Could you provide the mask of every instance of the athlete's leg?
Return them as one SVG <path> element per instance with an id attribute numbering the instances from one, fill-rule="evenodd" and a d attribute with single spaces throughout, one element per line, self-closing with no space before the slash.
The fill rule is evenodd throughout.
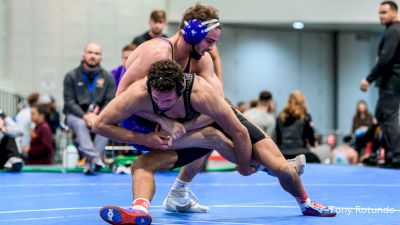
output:
<path id="1" fill-rule="evenodd" d="M 140 198 L 144 198 L 151 201 L 154 195 L 155 188 L 154 175 L 158 171 L 171 169 L 174 165 L 177 160 L 177 153 L 174 151 L 167 151 L 153 150 L 148 153 L 140 156 L 139 156 L 131 166 L 132 176 L 132 191 L 134 199 Z"/>
<path id="2" fill-rule="evenodd" d="M 254 155 L 255 159 L 262 163 L 263 165 L 276 174 L 283 189 L 290 193 L 296 199 L 299 204 L 303 214 L 313 216 L 335 216 L 336 214 L 334 207 L 328 207 L 317 203 L 310 200 L 305 190 L 300 178 L 298 174 L 293 167 L 289 165 L 280 151 L 273 141 L 269 138 L 266 138 L 258 142 L 253 145 Z"/>
<path id="3" fill-rule="evenodd" d="M 204 166 L 208 157 L 208 155 L 183 167 L 174 183 L 163 204 L 164 208 L 168 211 L 176 212 L 176 208 L 175 202 L 187 202 L 191 207 L 180 207 L 182 212 L 208 212 L 210 208 L 199 204 L 197 199 L 189 189 L 189 184 L 198 172 L 199 173 Z M 233 148 L 233 144 L 231 140 L 226 137 L 222 132 L 212 127 L 207 127 L 200 130 L 190 132 L 186 135 L 177 140 L 174 141 L 172 148 L 176 149 L 180 149 L 194 146 L 204 148 L 215 149 L 226 159 L 231 162 L 236 163 L 236 160 Z M 304 170 L 305 160 L 303 155 L 287 161 L 298 171 L 300 175 Z M 268 174 L 275 176 L 276 175 L 266 170 Z"/>
<path id="4" fill-rule="evenodd" d="M 100 209 L 100 216 L 107 222 L 114 225 L 135 224 L 147 225 L 151 223 L 152 219 L 148 212 L 149 207 L 155 191 L 155 186 L 154 175 L 157 171 L 169 169 L 173 168 L 178 159 L 178 154 L 174 151 L 165 151 L 153 150 L 147 154 L 139 156 L 131 166 L 132 174 L 132 191 L 134 199 L 133 205 L 128 209 L 123 209 L 117 206 L 105 206 Z"/>

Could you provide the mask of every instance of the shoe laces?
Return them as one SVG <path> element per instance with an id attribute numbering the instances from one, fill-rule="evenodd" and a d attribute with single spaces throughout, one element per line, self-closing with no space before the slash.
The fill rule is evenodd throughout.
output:
<path id="1" fill-rule="evenodd" d="M 327 208 L 325 205 L 319 203 L 312 201 L 314 202 L 311 202 L 310 206 L 313 208 L 315 208 L 321 210 Z"/>
<path id="2" fill-rule="evenodd" d="M 174 189 L 172 190 L 171 191 L 171 195 L 181 198 L 184 198 L 188 200 L 188 202 L 192 205 L 196 205 L 194 204 L 198 203 L 198 199 L 193 193 L 191 190 L 180 190 Z"/>

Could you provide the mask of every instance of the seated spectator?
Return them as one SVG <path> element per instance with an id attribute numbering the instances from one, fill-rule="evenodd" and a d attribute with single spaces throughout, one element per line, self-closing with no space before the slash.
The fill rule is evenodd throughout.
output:
<path id="1" fill-rule="evenodd" d="M 258 103 L 256 107 L 252 108 L 249 109 L 244 112 L 244 116 L 246 117 L 256 125 L 258 126 L 271 137 L 275 137 L 275 130 L 276 122 L 275 117 L 271 114 L 269 113 L 269 109 L 270 103 L 272 100 L 272 94 L 268 91 L 262 91 L 259 95 Z"/>
<path id="2" fill-rule="evenodd" d="M 122 78 L 123 75 L 126 70 L 125 69 L 125 64 L 130 54 L 135 50 L 136 46 L 132 44 L 128 44 L 123 47 L 121 55 L 122 65 L 112 70 L 111 72 L 114 77 L 115 81 L 115 90 L 117 90 L 119 83 Z"/>
<path id="3" fill-rule="evenodd" d="M 86 156 L 87 160 L 84 169 L 84 174 L 92 174 L 98 171 L 105 166 L 102 158 L 102 154 L 107 143 L 108 139 L 100 135 L 91 133 L 92 125 L 100 112 L 112 99 L 115 93 L 115 84 L 113 76 L 101 66 L 102 54 L 102 49 L 99 44 L 92 42 L 86 45 L 83 52 L 81 64 L 77 67 L 73 69 L 65 75 L 63 87 L 64 105 L 63 111 L 66 116 L 66 124 L 75 134 L 78 145 L 78 150 Z"/>
<path id="4" fill-rule="evenodd" d="M 245 111 L 249 108 L 248 104 L 243 101 L 241 101 L 237 103 L 236 107 L 241 113 L 245 113 L 243 112 Z"/>
<path id="5" fill-rule="evenodd" d="M 46 109 L 46 121 L 50 127 L 52 131 L 52 133 L 54 136 L 58 128 L 60 128 L 60 114 L 57 109 L 54 97 L 53 97 L 50 95 L 41 95 L 39 99 L 39 104 L 44 105 Z"/>
<path id="6" fill-rule="evenodd" d="M 277 104 L 275 100 L 273 98 L 269 103 L 269 107 L 267 108 L 269 108 L 268 112 L 275 117 L 276 117 Z"/>
<path id="7" fill-rule="evenodd" d="M 369 111 L 368 112 L 368 107 L 366 102 L 362 100 L 360 100 L 357 104 L 357 108 L 356 113 L 353 118 L 352 129 L 352 133 L 359 137 L 360 133 L 365 133 L 368 128 L 373 124 L 373 117 Z"/>
<path id="8" fill-rule="evenodd" d="M 293 91 L 290 95 L 285 107 L 284 108 L 277 118 L 276 133 L 277 144 L 278 144 L 284 156 L 288 159 L 293 158 L 301 154 L 305 154 L 307 162 L 321 162 L 316 155 L 312 153 L 309 149 L 310 146 L 314 146 L 315 139 L 314 138 L 314 131 L 312 126 L 312 122 L 311 115 L 308 113 L 307 108 L 306 101 L 303 95 L 300 91 Z"/>
<path id="9" fill-rule="evenodd" d="M 258 100 L 256 99 L 254 99 L 250 101 L 248 106 L 251 110 L 251 108 L 255 108 L 258 104 Z"/>
<path id="10" fill-rule="evenodd" d="M 55 144 L 50 127 L 46 121 L 46 109 L 44 105 L 36 105 L 31 107 L 31 117 L 36 126 L 31 135 L 31 142 L 29 148 L 25 148 L 24 152 L 27 157 L 27 164 L 52 164 L 53 160 L 53 153 L 55 149 Z"/>
<path id="11" fill-rule="evenodd" d="M 0 169 L 5 169 L 11 171 L 17 172 L 21 170 L 23 166 L 23 161 L 21 156 L 19 153 L 16 143 L 15 138 L 24 134 L 22 128 L 18 127 L 11 117 L 7 116 L 1 108 L 0 110 Z"/>
<path id="12" fill-rule="evenodd" d="M 351 145 L 352 137 L 351 135 L 346 135 L 343 139 L 343 143 L 335 148 L 334 149 L 332 153 L 332 160 L 331 160 L 333 164 L 342 164 L 344 165 L 353 164 L 353 165 L 358 163 L 358 154 L 356 150 L 352 147 L 349 145 Z"/>
<path id="13" fill-rule="evenodd" d="M 20 150 L 23 149 L 29 148 L 31 135 L 32 124 L 31 115 L 31 111 L 30 107 L 38 103 L 40 95 L 35 92 L 26 97 L 27 103 L 25 103 L 23 107 L 17 114 L 15 118 L 15 120 L 18 126 L 23 129 L 23 135 L 17 138 L 16 140 Z"/>

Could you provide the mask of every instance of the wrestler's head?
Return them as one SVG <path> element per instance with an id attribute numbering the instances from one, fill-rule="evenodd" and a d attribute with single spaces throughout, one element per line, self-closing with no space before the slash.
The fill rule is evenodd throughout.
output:
<path id="1" fill-rule="evenodd" d="M 219 40 L 221 33 L 221 25 L 219 19 L 218 10 L 212 6 L 208 6 L 200 4 L 195 4 L 197 5 L 191 7 L 186 10 L 180 23 L 181 33 L 186 43 L 192 46 L 192 58 L 199 59 L 207 52 L 211 51 L 214 47 L 215 43 Z"/>
<path id="2" fill-rule="evenodd" d="M 151 97 L 157 106 L 161 111 L 167 111 L 173 107 L 176 103 L 181 95 L 183 90 L 183 72 L 181 68 L 175 61 L 167 59 L 168 60 L 164 60 L 158 61 L 152 64 L 148 72 L 147 81 L 147 86 L 148 92 Z"/>

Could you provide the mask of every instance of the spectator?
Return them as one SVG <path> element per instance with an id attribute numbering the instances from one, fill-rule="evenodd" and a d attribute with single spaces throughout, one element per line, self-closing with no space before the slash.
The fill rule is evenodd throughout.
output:
<path id="1" fill-rule="evenodd" d="M 52 133 L 54 136 L 57 130 L 60 126 L 60 114 L 57 109 L 54 97 L 53 97 L 50 95 L 41 95 L 39 99 L 39 104 L 44 105 L 46 109 L 46 121 L 50 127 L 52 131 Z"/>
<path id="2" fill-rule="evenodd" d="M 111 72 L 114 77 L 115 81 L 115 90 L 117 90 L 117 88 L 122 77 L 125 71 L 125 65 L 126 61 L 131 53 L 136 47 L 135 45 L 129 44 L 123 47 L 121 55 L 122 65 L 112 70 Z"/>
<path id="3" fill-rule="evenodd" d="M 352 131 L 353 135 L 360 128 L 365 131 L 369 128 L 368 127 L 372 126 L 373 122 L 373 117 L 369 111 L 368 112 L 368 107 L 366 102 L 362 100 L 360 100 L 357 104 L 357 109 L 356 113 L 353 118 Z"/>
<path id="4" fill-rule="evenodd" d="M 249 108 L 253 108 L 257 107 L 258 103 L 258 100 L 256 99 L 254 99 L 250 101 L 248 106 Z"/>
<path id="5" fill-rule="evenodd" d="M 276 117 L 277 104 L 275 100 L 273 99 L 272 99 L 269 104 L 269 105 L 268 109 L 269 108 L 268 112 L 275 117 Z"/>
<path id="6" fill-rule="evenodd" d="M 288 100 L 283 110 L 279 115 L 277 119 L 276 132 L 277 143 L 280 147 L 283 154 L 287 159 L 293 158 L 298 155 L 305 154 L 307 162 L 320 162 L 317 156 L 310 151 L 308 147 L 314 146 L 315 142 L 311 116 L 308 112 L 307 108 L 306 101 L 303 95 L 300 91 L 293 91 L 290 95 Z"/>
<path id="7" fill-rule="evenodd" d="M 249 109 L 249 105 L 245 102 L 243 101 L 241 101 L 237 103 L 236 108 L 242 113 L 243 113 L 247 110 Z"/>
<path id="8" fill-rule="evenodd" d="M 6 115 L 2 109 L 0 109 L 0 169 L 5 169 L 11 171 L 17 172 L 21 170 L 23 166 L 23 161 L 19 153 L 17 145 L 15 139 L 15 137 L 23 135 L 23 129 L 17 126 L 17 125 L 10 117 Z"/>
<path id="9" fill-rule="evenodd" d="M 28 104 L 25 104 L 25 105 L 17 114 L 15 118 L 16 122 L 19 127 L 23 129 L 23 135 L 19 137 L 16 139 L 17 143 L 17 145 L 20 149 L 24 149 L 29 148 L 31 137 L 32 122 L 31 117 L 31 111 L 30 107 L 33 105 L 37 104 L 40 96 L 38 93 L 34 92 L 29 95 L 26 100 Z"/>
<path id="10" fill-rule="evenodd" d="M 53 155 L 55 148 L 55 144 L 50 127 L 46 121 L 46 117 L 47 111 L 45 105 L 35 105 L 31 107 L 31 114 L 32 122 L 34 122 L 36 126 L 35 127 L 31 134 L 31 138 L 30 147 L 23 150 L 25 155 L 27 156 L 27 164 L 53 164 Z"/>
<path id="11" fill-rule="evenodd" d="M 100 64 L 102 57 L 101 46 L 96 43 L 89 43 L 85 46 L 81 65 L 67 73 L 64 79 L 64 107 L 63 112 L 65 113 L 67 126 L 75 133 L 79 151 L 88 157 L 83 173 L 90 174 L 99 170 L 104 166 L 101 157 L 103 151 L 108 141 L 108 139 L 100 135 L 94 135 L 91 131 L 92 125 L 96 119 L 98 114 L 112 99 L 114 95 L 115 82 L 111 74 L 101 67 Z M 91 135 L 95 136 L 93 142 Z"/>
<path id="12" fill-rule="evenodd" d="M 154 38 L 161 37 L 167 38 L 167 35 L 163 34 L 163 31 L 166 26 L 166 12 L 163 10 L 155 10 L 150 14 L 149 27 L 150 29 L 143 34 L 134 38 L 132 42 L 132 44 L 136 47 L 143 43 L 144 42 L 150 40 Z"/>
<path id="13" fill-rule="evenodd" d="M 269 113 L 269 109 L 270 103 L 272 100 L 272 94 L 268 91 L 262 91 L 259 95 L 258 103 L 256 107 L 252 108 L 249 109 L 244 112 L 244 116 L 246 117 L 256 125 L 258 126 L 271 137 L 275 137 L 275 131 L 276 121 L 274 116 Z"/>
<path id="14" fill-rule="evenodd" d="M 356 150 L 352 147 L 350 145 L 352 140 L 352 136 L 350 135 L 346 135 L 343 139 L 343 143 L 335 148 L 332 153 L 332 163 L 337 164 L 343 164 L 345 165 L 352 164 L 354 165 L 358 163 L 358 154 Z"/>

